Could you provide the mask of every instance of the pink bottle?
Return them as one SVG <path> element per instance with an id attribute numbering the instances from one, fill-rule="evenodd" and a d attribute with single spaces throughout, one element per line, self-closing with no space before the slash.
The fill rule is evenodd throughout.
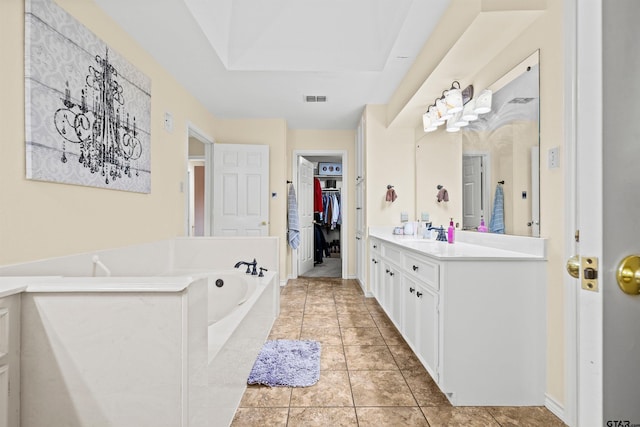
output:
<path id="1" fill-rule="evenodd" d="M 448 243 L 453 244 L 455 239 L 455 229 L 453 221 L 453 218 L 451 218 L 449 226 L 447 232 L 447 239 Z"/>
<path id="2" fill-rule="evenodd" d="M 485 224 L 483 216 L 481 216 L 480 224 L 477 229 L 479 233 L 480 232 L 487 232 L 488 230 Z"/>

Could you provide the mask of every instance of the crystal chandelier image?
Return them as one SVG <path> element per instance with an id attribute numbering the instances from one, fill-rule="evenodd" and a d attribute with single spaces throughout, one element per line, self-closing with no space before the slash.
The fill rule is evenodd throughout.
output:
<path id="1" fill-rule="evenodd" d="M 104 178 L 105 184 L 109 184 L 123 177 L 132 178 L 133 174 L 140 176 L 135 163 L 142 156 L 142 145 L 139 139 L 135 116 L 131 117 L 125 109 L 125 102 L 122 85 L 118 81 L 118 71 L 109 61 L 107 47 L 104 58 L 97 54 L 95 60 L 98 66 L 90 65 L 85 80 L 85 86 L 81 91 L 80 103 L 73 102 L 68 81 L 66 82 L 65 95 L 61 100 L 64 106 L 58 109 L 54 115 L 55 128 L 62 139 L 62 151 L 61 162 L 68 163 L 67 143 L 77 144 L 79 150 L 78 161 L 93 174 L 100 173 Z M 78 150 L 69 150 L 69 154 L 74 153 Z"/>

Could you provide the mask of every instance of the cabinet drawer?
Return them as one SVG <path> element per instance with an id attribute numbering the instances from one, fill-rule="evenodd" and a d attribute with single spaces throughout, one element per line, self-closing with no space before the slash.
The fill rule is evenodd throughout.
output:
<path id="1" fill-rule="evenodd" d="M 382 244 L 381 253 L 384 258 L 393 262 L 397 265 L 401 265 L 402 261 L 402 251 L 394 245 Z"/>
<path id="2" fill-rule="evenodd" d="M 403 269 L 409 274 L 413 276 L 420 281 L 425 283 L 437 290 L 439 289 L 439 265 L 422 257 L 405 253 L 403 263 Z"/>

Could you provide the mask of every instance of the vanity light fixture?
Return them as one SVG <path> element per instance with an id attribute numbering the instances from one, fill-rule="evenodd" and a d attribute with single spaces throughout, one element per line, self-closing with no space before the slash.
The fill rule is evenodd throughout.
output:
<path id="1" fill-rule="evenodd" d="M 492 95 L 492 91 L 488 89 L 483 90 L 477 98 L 473 98 L 473 94 L 474 90 L 472 84 L 461 90 L 459 81 L 454 81 L 449 89 L 443 91 L 442 96 L 436 99 L 434 103 L 428 107 L 427 111 L 423 115 L 423 127 L 425 132 L 431 132 L 436 130 L 439 125 L 446 123 L 446 131 L 453 132 L 459 131 L 461 127 L 467 126 L 470 122 L 478 119 L 478 115 L 487 113 L 491 111 Z"/>

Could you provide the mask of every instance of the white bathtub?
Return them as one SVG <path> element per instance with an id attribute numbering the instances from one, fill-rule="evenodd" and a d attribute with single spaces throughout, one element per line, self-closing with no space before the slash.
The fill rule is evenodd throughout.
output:
<path id="1" fill-rule="evenodd" d="M 246 386 L 247 376 L 279 310 L 278 239 L 273 237 L 249 238 L 212 238 L 180 238 L 0 267 L 0 283 L 21 291 L 21 389 L 22 426 L 61 425 L 72 427 L 91 425 L 194 427 L 230 424 Z M 260 278 L 232 268 L 237 261 L 257 258 L 259 266 L 270 269 Z M 225 283 L 219 288 L 214 285 L 219 278 Z M 95 265 L 96 256 L 102 265 Z"/>
<path id="2" fill-rule="evenodd" d="M 208 324 L 211 325 L 222 320 L 250 298 L 251 295 L 256 291 L 258 282 L 254 276 L 249 275 L 235 271 L 212 273 L 208 278 Z"/>

